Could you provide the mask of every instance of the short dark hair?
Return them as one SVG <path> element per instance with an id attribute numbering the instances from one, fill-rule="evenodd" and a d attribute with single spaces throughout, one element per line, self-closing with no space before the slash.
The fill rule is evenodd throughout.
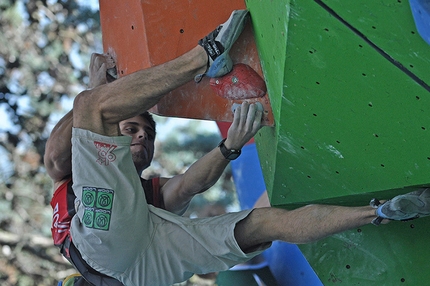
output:
<path id="1" fill-rule="evenodd" d="M 152 114 L 151 114 L 147 111 L 146 111 L 142 113 L 141 112 L 140 116 L 148 121 L 152 128 L 153 128 L 155 134 L 156 132 L 156 123 L 153 118 Z"/>

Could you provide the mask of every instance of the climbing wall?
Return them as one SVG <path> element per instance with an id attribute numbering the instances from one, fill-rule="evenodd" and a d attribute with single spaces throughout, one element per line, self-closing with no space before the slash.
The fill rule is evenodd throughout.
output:
<path id="1" fill-rule="evenodd" d="M 334 0 L 314 1 L 271 1 L 269 6 L 264 1 L 250 0 L 246 2 L 252 14 L 256 38 L 276 123 L 275 127 L 263 129 L 256 137 L 260 160 L 272 205 L 290 209 L 309 203 L 332 203 L 346 205 L 366 205 L 373 196 L 384 199 L 430 183 L 430 87 L 430 47 L 417 32 L 408 1 L 338 1 Z M 300 248 L 324 284 L 367 285 L 423 285 L 429 281 L 430 251 L 426 234 L 430 225 L 430 218 L 407 222 L 396 222 L 377 227 L 372 225 L 352 230 Z"/>
<path id="2" fill-rule="evenodd" d="M 328 0 L 307 1 L 289 0 L 264 1 L 260 0 L 205 1 L 183 0 L 142 1 L 134 0 L 114 2 L 107 0 L 100 0 L 101 18 L 105 51 L 116 57 L 120 76 L 173 59 L 194 46 L 198 40 L 227 18 L 233 9 L 249 8 L 252 19 L 232 51 L 233 62 L 248 64 L 266 79 L 267 93 L 264 97 L 248 100 L 262 102 L 265 108 L 265 126 L 255 137 L 265 182 L 273 206 L 290 209 L 311 203 L 331 203 L 351 206 L 367 204 L 372 197 L 385 199 L 430 183 L 430 86 L 430 45 L 423 40 L 417 31 L 408 0 L 354 1 Z M 426 233 L 430 226 L 430 217 L 409 222 L 396 222 L 377 227 L 371 225 L 332 236 L 317 243 L 299 246 L 324 285 L 338 284 L 351 285 L 426 285 L 430 279 L 430 249 L 427 245 Z M 222 98 L 211 89 L 208 78 L 199 84 L 192 82 L 168 95 L 152 110 L 162 115 L 226 121 L 232 120 L 231 105 L 241 101 Z"/>

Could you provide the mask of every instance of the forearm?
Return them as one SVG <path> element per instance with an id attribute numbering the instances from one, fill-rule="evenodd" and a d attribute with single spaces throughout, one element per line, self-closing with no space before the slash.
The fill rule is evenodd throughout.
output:
<path id="1" fill-rule="evenodd" d="M 178 209 L 182 209 L 186 208 L 194 195 L 205 191 L 216 183 L 219 178 L 230 161 L 226 159 L 222 154 L 220 148 L 217 147 L 197 161 L 182 175 L 173 177 L 162 189 L 163 196 L 166 208 Z M 257 110 L 256 105 L 243 102 L 241 106 L 236 109 L 233 122 L 229 129 L 226 141 L 224 142 L 227 149 L 241 149 L 256 133 L 260 127 L 262 112 Z"/>
<path id="2" fill-rule="evenodd" d="M 184 191 L 188 193 L 191 197 L 197 194 L 205 191 L 214 185 L 219 179 L 223 173 L 226 167 L 230 161 L 225 159 L 221 153 L 218 147 L 216 147 L 210 152 L 191 165 L 188 170 L 184 174 L 184 180 L 185 184 Z"/>
<path id="3" fill-rule="evenodd" d="M 162 188 L 163 199 L 167 210 L 178 214 L 182 214 L 188 206 L 191 200 L 195 195 L 203 192 L 215 184 L 222 174 L 229 161 L 224 158 L 218 148 L 216 148 L 190 166 L 184 174 L 178 175 L 170 179 Z"/>

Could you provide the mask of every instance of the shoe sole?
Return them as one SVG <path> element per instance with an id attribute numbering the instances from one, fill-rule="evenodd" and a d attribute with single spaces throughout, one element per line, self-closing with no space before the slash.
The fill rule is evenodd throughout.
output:
<path id="1" fill-rule="evenodd" d="M 417 191 L 403 195 L 396 196 L 391 200 L 378 209 L 378 214 L 382 217 L 394 220 L 407 220 L 411 219 L 430 215 L 430 190 L 429 188 Z"/>
<path id="2" fill-rule="evenodd" d="M 233 63 L 229 55 L 229 52 L 234 43 L 242 32 L 249 12 L 246 10 L 236 10 L 232 12 L 230 18 L 221 26 L 223 26 L 220 32 L 215 39 L 217 41 L 221 43 L 225 49 L 223 53 L 215 59 L 215 60 L 211 65 L 206 73 L 207 76 L 212 77 L 220 77 L 226 74 L 232 70 Z"/>
<path id="3" fill-rule="evenodd" d="M 230 50 L 233 44 L 237 39 L 243 30 L 246 21 L 245 21 L 249 13 L 247 10 L 234 10 L 228 20 L 223 24 L 221 30 L 215 39 L 217 41 L 221 43 L 225 49 L 224 53 L 225 52 Z"/>

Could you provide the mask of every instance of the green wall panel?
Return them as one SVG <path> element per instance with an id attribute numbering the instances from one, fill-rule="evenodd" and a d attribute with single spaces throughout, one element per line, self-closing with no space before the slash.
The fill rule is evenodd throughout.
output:
<path id="1" fill-rule="evenodd" d="M 408 2 L 400 0 L 366 1 L 284 1 L 247 0 L 247 5 L 252 15 L 254 29 L 276 123 L 274 128 L 264 127 L 256 137 L 260 160 L 272 205 L 290 209 L 310 203 L 330 203 L 346 205 L 366 205 L 372 197 L 387 198 L 430 183 L 430 48 L 417 33 Z M 410 223 L 395 222 L 379 227 L 369 226 L 337 235 L 314 244 L 304 245 L 301 249 L 323 282 L 328 284 L 342 282 L 347 285 L 425 285 L 429 279 L 430 262 L 425 257 L 430 257 L 430 248 L 426 247 L 425 232 L 429 229 L 430 220 L 426 218 Z"/>
<path id="2" fill-rule="evenodd" d="M 430 266 L 428 258 L 429 252 L 427 245 L 428 221 L 422 219 L 410 222 L 396 222 L 377 227 L 370 225 L 354 230 L 335 235 L 315 243 L 299 246 L 302 252 L 308 260 L 324 285 L 375 285 L 382 286 L 405 285 L 422 286 L 429 285 L 430 275 L 428 270 Z"/>
<path id="3" fill-rule="evenodd" d="M 276 59 L 283 60 L 282 56 L 272 56 L 273 47 L 281 47 L 284 40 L 275 27 L 278 17 L 273 17 L 275 24 L 267 25 L 268 36 L 262 31 L 258 40 L 273 107 L 278 112 L 275 130 L 276 137 L 269 145 L 277 144 L 269 156 L 275 172 L 265 171 L 265 177 L 272 182 L 271 197 L 273 204 L 282 206 L 349 196 L 352 203 L 355 194 L 374 193 L 425 184 L 429 181 L 430 162 L 426 143 L 430 138 L 430 120 L 428 91 L 360 36 L 315 2 L 298 7 L 295 1 L 291 6 L 287 23 L 289 27 L 284 29 L 288 36 L 285 51 L 285 63 L 275 64 Z M 411 37 L 406 42 L 424 43 L 415 31 L 410 13 L 402 33 Z M 399 55 L 402 50 L 409 54 L 410 46 L 393 47 L 395 41 L 404 46 L 404 41 L 396 41 L 386 35 L 390 41 L 383 42 Z M 409 62 L 411 66 L 424 68 L 430 73 L 429 68 L 422 65 L 417 58 L 404 56 L 400 60 Z M 270 40 L 267 44 L 263 39 L 270 36 L 277 38 L 279 45 Z M 272 66 L 285 66 L 284 72 L 272 71 Z M 373 22 L 367 24 L 373 27 L 384 27 Z M 278 81 L 283 74 L 282 91 Z M 364 22 L 363 17 L 357 17 L 359 23 Z M 397 28 L 392 38 L 401 32 Z M 272 78 L 276 78 L 273 88 L 271 82 Z M 383 16 L 388 22 L 393 19 Z M 378 12 L 374 6 L 373 14 Z M 269 136 L 264 131 L 264 138 Z"/>
<path id="4" fill-rule="evenodd" d="M 266 81 L 269 94 L 277 95 L 270 98 L 275 121 L 279 122 L 281 116 L 284 80 L 285 60 L 287 55 L 285 52 L 287 44 L 288 26 L 288 22 L 290 18 L 290 1 L 271 1 L 269 6 L 267 1 L 261 1 L 247 0 L 246 3 L 252 17 L 255 37 L 260 55 L 260 59 L 269 59 L 261 61 L 262 67 Z M 270 175 L 275 173 L 276 165 L 276 154 L 279 130 L 280 125 L 278 124 L 272 128 L 263 128 L 257 136 L 264 140 L 257 140 L 257 145 L 259 146 L 260 158 L 265 158 L 261 162 L 265 171 L 265 181 L 267 189 L 272 190 L 274 177 Z M 270 191 L 269 190 L 269 196 L 273 193 Z"/>
<path id="5" fill-rule="evenodd" d="M 406 69 L 417 76 L 428 85 L 430 84 L 430 59 L 428 55 L 429 45 L 423 40 L 422 40 L 417 32 L 409 6 L 409 1 L 404 0 L 394 1 L 329 1 L 325 0 L 323 5 L 325 5 L 336 12 L 336 14 L 347 22 L 393 59 L 399 63 Z"/>

